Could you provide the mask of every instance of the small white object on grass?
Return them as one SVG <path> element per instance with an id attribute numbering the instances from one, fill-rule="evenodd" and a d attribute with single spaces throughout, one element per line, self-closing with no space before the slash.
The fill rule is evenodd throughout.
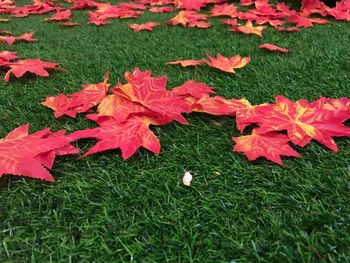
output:
<path id="1" fill-rule="evenodd" d="M 184 177 L 182 179 L 183 185 L 188 186 L 190 186 L 192 180 L 192 176 L 190 172 L 186 171 L 188 172 L 185 172 Z"/>

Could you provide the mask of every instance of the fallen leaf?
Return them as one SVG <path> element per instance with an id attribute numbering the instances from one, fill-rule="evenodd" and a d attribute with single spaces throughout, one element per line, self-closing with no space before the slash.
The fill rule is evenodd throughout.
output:
<path id="1" fill-rule="evenodd" d="M 220 70 L 226 72 L 231 73 L 235 73 L 235 69 L 241 68 L 243 67 L 250 62 L 250 57 L 246 57 L 242 58 L 239 54 L 234 56 L 230 58 L 222 56 L 221 54 L 217 54 L 217 58 L 212 57 L 208 52 L 207 54 L 209 61 L 203 58 L 203 62 L 204 62 L 209 66 Z"/>
<path id="2" fill-rule="evenodd" d="M 201 60 L 180 60 L 168 62 L 166 64 L 176 65 L 179 64 L 183 67 L 195 66 L 199 65 L 203 63 L 203 62 L 202 58 Z"/>
<path id="3" fill-rule="evenodd" d="M 226 3 L 222 5 L 215 5 L 213 9 L 210 12 L 210 16 L 212 17 L 227 16 L 233 18 L 237 17 L 237 13 L 238 9 L 236 5 L 232 4 L 226 4 Z"/>
<path id="4" fill-rule="evenodd" d="M 54 14 L 50 17 L 45 19 L 47 21 L 60 21 L 67 20 L 71 19 L 71 11 L 70 9 L 66 9 L 68 10 L 61 11 Z"/>
<path id="5" fill-rule="evenodd" d="M 46 97 L 46 101 L 41 104 L 48 107 L 55 111 L 54 116 L 57 118 L 61 116 L 66 115 L 75 118 L 77 113 L 81 113 L 86 112 L 92 108 L 96 106 L 105 98 L 109 88 L 108 80 L 109 76 L 109 72 L 107 72 L 102 83 L 94 84 L 82 84 L 83 89 L 80 91 L 72 94 L 68 97 L 63 94 L 59 94 L 58 96 L 54 97 Z"/>
<path id="6" fill-rule="evenodd" d="M 159 25 L 159 23 L 153 22 L 147 22 L 149 23 L 139 24 L 128 24 L 129 27 L 135 31 L 133 32 L 138 32 L 143 30 L 152 31 L 155 26 Z"/>
<path id="7" fill-rule="evenodd" d="M 333 110 L 325 109 L 323 101 L 317 101 L 309 104 L 306 100 L 300 100 L 296 102 L 291 101 L 282 96 L 276 96 L 276 103 L 271 109 L 262 109 L 263 118 L 258 118 L 257 122 L 260 127 L 259 132 L 262 133 L 267 133 L 273 131 L 281 131 L 286 130 L 291 142 L 299 146 L 303 147 L 309 143 L 313 138 L 330 149 L 335 152 L 339 151 L 331 136 L 350 136 L 350 128 L 344 125 L 343 122 L 350 118 L 350 110 Z"/>
<path id="8" fill-rule="evenodd" d="M 259 36 L 262 37 L 262 31 L 267 27 L 265 26 L 253 26 L 252 22 L 251 21 L 247 21 L 245 25 L 241 25 L 233 26 L 231 30 L 230 31 L 240 32 L 246 34 L 254 34 Z"/>
<path id="9" fill-rule="evenodd" d="M 244 136 L 238 137 L 233 137 L 233 141 L 236 143 L 234 147 L 234 151 L 241 152 L 245 154 L 249 160 L 253 161 L 260 157 L 264 157 L 267 159 L 280 165 L 283 165 L 282 161 L 280 156 L 287 156 L 300 157 L 300 155 L 292 148 L 288 145 L 289 138 L 286 135 L 277 133 L 278 132 L 272 132 L 264 134 L 259 134 L 258 129 L 254 129 L 251 135 Z"/>
<path id="10" fill-rule="evenodd" d="M 124 160 L 130 157 L 141 147 L 143 147 L 158 155 L 160 151 L 160 145 L 159 141 L 152 131 L 149 129 L 149 125 L 157 122 L 156 120 L 150 117 L 132 116 L 122 123 L 118 123 L 111 117 L 103 117 L 96 115 L 89 115 L 89 119 L 96 121 L 100 127 L 96 128 L 77 131 L 69 135 L 69 138 L 73 141 L 84 138 L 95 138 L 99 140 L 84 156 L 103 151 L 120 148 L 122 152 L 122 156 Z"/>
<path id="11" fill-rule="evenodd" d="M 10 68 L 5 75 L 4 79 L 5 81 L 9 81 L 11 73 L 17 78 L 19 78 L 23 76 L 26 72 L 29 72 L 35 74 L 39 76 L 45 77 L 49 76 L 49 73 L 45 70 L 47 69 L 62 70 L 64 69 L 58 67 L 59 63 L 48 62 L 42 61 L 39 59 L 24 59 L 26 60 L 21 60 L 14 62 L 9 63 L 7 66 L 10 67 Z"/>
<path id="12" fill-rule="evenodd" d="M 289 50 L 275 45 L 266 43 L 261 45 L 260 44 L 259 48 L 263 48 L 268 50 L 271 51 L 279 51 L 284 53 L 288 53 L 289 51 Z"/>
<path id="13" fill-rule="evenodd" d="M 57 132 L 52 134 L 48 129 L 31 134 L 28 133 L 29 125 L 27 124 L 15 129 L 4 138 L 0 140 L 0 177 L 5 174 L 8 174 L 20 176 L 25 176 L 45 180 L 51 182 L 55 180 L 48 171 L 43 166 L 43 165 L 50 169 L 52 166 L 54 161 L 55 155 L 63 155 L 66 153 L 76 153 L 76 150 L 69 146 L 70 140 L 64 136 L 64 131 Z"/>

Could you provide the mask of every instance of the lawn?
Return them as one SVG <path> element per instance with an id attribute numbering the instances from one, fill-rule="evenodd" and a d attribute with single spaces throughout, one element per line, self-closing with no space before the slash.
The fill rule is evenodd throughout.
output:
<path id="1" fill-rule="evenodd" d="M 141 148 L 132 158 L 124 161 L 119 150 L 105 152 L 80 159 L 75 155 L 58 158 L 52 173 L 57 182 L 52 183 L 21 177 L 5 176 L 0 179 L 0 262 L 243 262 L 346 262 L 350 260 L 350 162 L 349 157 L 350 139 L 336 138 L 340 150 L 335 154 L 314 141 L 306 148 L 295 147 L 303 158 L 284 158 L 283 168 L 262 158 L 252 163 L 243 155 L 232 151 L 233 143 L 231 137 L 240 135 L 233 118 L 212 116 L 196 113 L 187 117 L 189 126 L 176 123 L 152 129 L 161 141 L 162 147 L 159 157 Z M 29 75 L 20 79 L 12 78 L 10 82 L 0 81 L 0 138 L 19 126 L 30 122 L 32 132 L 51 126 L 54 130 L 65 129 L 69 132 L 95 126 L 81 115 L 76 119 L 65 117 L 55 119 L 51 110 L 39 104 L 48 96 L 78 91 L 83 83 L 100 83 L 106 71 L 111 71 L 110 83 L 115 84 L 123 79 L 124 72 L 136 68 L 152 70 L 155 76 L 168 75 L 168 87 L 178 86 L 191 79 L 216 87 L 217 94 L 228 98 L 246 98 L 254 104 L 273 102 L 276 95 L 283 95 L 292 100 L 304 99 L 315 100 L 322 96 L 337 98 L 349 95 L 350 83 L 349 23 L 331 20 L 328 25 L 319 25 L 294 33 L 283 33 L 268 27 L 262 38 L 230 32 L 215 19 L 213 27 L 206 30 L 168 26 L 156 27 L 153 32 L 135 33 L 126 26 L 128 22 L 166 21 L 174 15 L 146 13 L 136 20 L 113 20 L 111 25 L 98 27 L 86 24 L 87 18 L 86 11 L 76 11 L 73 20 L 81 22 L 82 26 L 67 28 L 42 20 L 50 15 L 32 16 L 1 24 L 1 30 L 10 30 L 17 34 L 35 30 L 38 43 L 16 43 L 10 47 L 2 43 L 2 50 L 17 51 L 22 58 L 34 58 L 61 63 L 65 71 L 52 72 L 49 78 L 39 78 Z M 169 61 L 180 59 L 198 59 L 204 57 L 204 51 L 231 56 L 238 54 L 251 57 L 251 62 L 233 76 L 207 67 L 183 68 L 164 64 Z M 272 54 L 258 48 L 261 43 L 273 43 L 289 49 L 289 54 Z M 180 183 L 185 171 L 193 173 L 192 185 L 186 188 Z M 73 144 L 85 152 L 93 144 L 94 140 L 83 140 Z"/>

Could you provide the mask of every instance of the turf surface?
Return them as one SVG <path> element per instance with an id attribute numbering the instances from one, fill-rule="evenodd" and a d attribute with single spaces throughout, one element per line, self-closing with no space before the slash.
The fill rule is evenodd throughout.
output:
<path id="1" fill-rule="evenodd" d="M 341 149 L 336 155 L 314 142 L 305 149 L 296 148 L 302 155 L 301 159 L 284 158 L 284 168 L 264 160 L 249 163 L 244 156 L 233 152 L 231 137 L 239 135 L 232 118 L 193 114 L 188 117 L 189 126 L 175 124 L 153 129 L 162 143 L 161 154 L 157 157 L 143 149 L 126 161 L 121 160 L 120 151 L 112 151 L 80 159 L 76 156 L 58 158 L 52 173 L 57 181 L 53 183 L 7 176 L 0 179 L 0 262 L 253 262 L 278 262 L 285 261 L 308 262 L 333 261 L 345 262 L 350 260 L 350 196 L 349 139 L 335 139 Z M 22 58 L 34 58 L 61 63 L 66 72 L 53 72 L 49 78 L 25 77 L 19 80 L 13 79 L 8 83 L 0 80 L 0 138 L 18 126 L 30 122 L 32 132 L 53 125 L 54 130 L 65 128 L 70 132 L 95 125 L 80 116 L 77 120 L 68 118 L 55 119 L 51 110 L 40 105 L 46 96 L 78 91 L 82 83 L 99 83 L 107 69 L 111 71 L 110 83 L 114 84 L 123 80 L 123 73 L 135 68 L 150 69 L 157 75 L 168 75 L 168 87 L 178 86 L 190 78 L 216 87 L 219 95 L 238 98 L 245 97 L 253 103 L 273 102 L 276 95 L 283 95 L 294 100 L 305 98 L 313 100 L 322 95 L 336 98 L 349 95 L 350 59 L 349 48 L 350 30 L 349 23 L 335 22 L 294 33 L 280 33 L 268 28 L 262 38 L 229 32 L 222 24 L 206 30 L 166 26 L 155 28 L 153 33 L 144 32 L 136 33 L 127 28 L 127 23 L 135 20 L 121 20 L 104 27 L 86 26 L 87 16 L 84 11 L 74 13 L 74 21 L 83 22 L 82 26 L 68 29 L 55 24 L 41 22 L 47 15 L 16 19 L 0 26 L 4 30 L 12 30 L 16 35 L 28 31 L 37 31 L 38 43 L 17 43 L 10 47 L 2 44 L 2 49 L 17 51 Z M 205 67 L 186 69 L 174 66 L 166 66 L 165 61 L 202 58 L 205 50 L 213 54 L 252 56 L 252 62 L 233 76 Z M 263 43 L 272 43 L 291 49 L 288 55 L 271 54 L 256 47 Z M 156 21 L 163 22 L 173 15 L 145 13 L 137 22 Z M 194 177 L 191 188 L 182 187 L 180 181 L 185 171 L 191 171 Z M 94 141 L 86 140 L 75 144 L 85 152 Z"/>

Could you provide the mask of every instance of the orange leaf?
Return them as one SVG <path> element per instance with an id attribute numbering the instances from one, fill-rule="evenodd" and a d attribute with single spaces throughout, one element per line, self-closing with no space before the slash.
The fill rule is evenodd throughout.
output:
<path id="1" fill-rule="evenodd" d="M 211 57 L 209 53 L 207 53 L 208 58 L 210 59 L 209 61 L 204 59 L 203 61 L 208 65 L 211 67 L 218 69 L 225 72 L 231 73 L 235 73 L 235 69 L 244 67 L 246 64 L 250 62 L 250 57 L 246 57 L 242 58 L 239 54 L 234 56 L 230 58 L 225 57 L 220 54 L 217 54 L 217 58 Z"/>

